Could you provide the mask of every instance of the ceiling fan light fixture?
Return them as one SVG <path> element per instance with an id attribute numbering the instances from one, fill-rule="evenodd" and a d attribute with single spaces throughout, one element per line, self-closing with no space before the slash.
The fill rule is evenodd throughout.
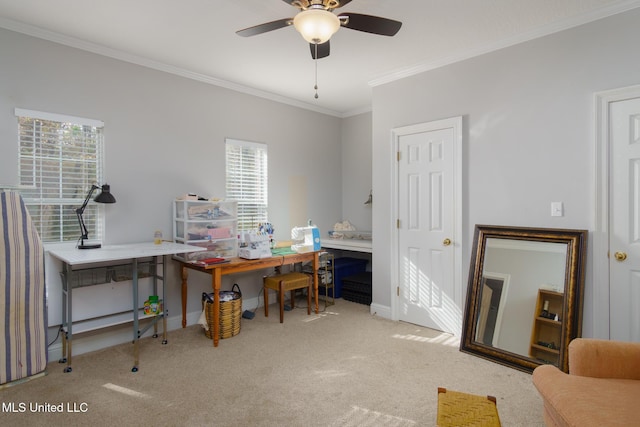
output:
<path id="1" fill-rule="evenodd" d="M 320 9 L 309 9 L 300 12 L 293 18 L 293 24 L 295 28 L 307 42 L 314 44 L 322 44 L 329 40 L 333 34 L 337 32 L 340 26 L 340 20 L 336 15 L 326 10 Z"/>

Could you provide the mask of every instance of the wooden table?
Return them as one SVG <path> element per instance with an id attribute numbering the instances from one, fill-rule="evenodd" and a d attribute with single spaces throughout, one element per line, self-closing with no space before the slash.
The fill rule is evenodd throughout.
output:
<path id="1" fill-rule="evenodd" d="M 213 346 L 217 348 L 219 341 L 219 307 L 220 309 L 219 293 L 223 275 L 245 272 L 298 263 L 311 261 L 313 266 L 313 287 L 316 315 L 318 312 L 318 279 L 317 272 L 319 265 L 319 251 L 315 252 L 297 253 L 283 255 L 279 255 L 268 258 L 250 260 L 239 258 L 233 258 L 228 262 L 204 266 L 178 260 L 181 264 L 182 280 L 182 328 L 186 327 L 187 292 L 188 286 L 188 270 L 192 269 L 212 275 L 212 286 L 214 298 L 213 339 Z"/>

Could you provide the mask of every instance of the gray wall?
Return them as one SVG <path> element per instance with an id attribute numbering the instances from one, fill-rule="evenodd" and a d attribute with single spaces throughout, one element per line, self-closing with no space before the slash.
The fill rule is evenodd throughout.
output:
<path id="1" fill-rule="evenodd" d="M 343 119 L 342 128 L 342 146 L 341 159 L 335 159 L 342 164 L 342 200 L 343 220 L 348 220 L 359 230 L 372 231 L 371 219 L 373 206 L 364 204 L 367 200 L 371 187 L 372 164 L 371 157 L 372 152 L 371 147 L 372 117 L 371 113 L 367 113 Z"/>
<path id="2" fill-rule="evenodd" d="M 172 199 L 187 192 L 214 197 L 225 197 L 225 137 L 268 143 L 269 154 L 269 216 L 276 229 L 276 240 L 289 240 L 292 225 L 293 217 L 311 218 L 324 234 L 337 221 L 342 220 L 342 119 L 290 106 L 105 57 L 6 30 L 0 29 L 0 168 L 4 172 L 0 184 L 15 184 L 17 129 L 14 107 L 99 119 L 105 122 L 106 179 L 118 201 L 106 209 L 106 243 L 152 241 L 154 230 L 160 229 L 167 238 L 172 235 Z M 124 284 L 77 291 L 77 297 L 93 303 L 130 306 L 130 292 Z M 262 275 L 245 275 L 224 278 L 223 289 L 236 282 L 243 286 L 243 298 L 256 305 Z M 60 323 L 60 286 L 55 263 L 48 273 L 50 325 Z M 203 290 L 210 290 L 210 278 L 193 272 L 189 279 L 189 312 L 198 315 L 200 308 L 199 296 Z M 180 315 L 179 280 L 178 273 L 171 264 L 168 273 L 168 309 L 174 318 Z M 370 138 L 370 125 L 364 117 L 346 125 L 346 136 L 358 134 L 361 119 Z M 370 187 L 370 172 L 356 198 L 364 200 Z M 295 198 L 291 198 L 289 189 L 293 184 L 298 191 Z M 363 140 L 356 140 L 357 147 L 364 145 Z"/>
<path id="3" fill-rule="evenodd" d="M 463 293 L 466 287 L 474 224 L 480 224 L 593 229 L 595 205 L 594 198 L 594 93 L 640 83 L 640 58 L 636 44 L 640 37 L 640 8 L 628 12 L 373 88 L 373 188 L 376 199 L 373 215 L 373 227 L 376 231 L 373 258 L 373 299 L 378 309 L 391 308 L 391 292 L 397 281 L 389 269 L 391 225 L 396 221 L 391 216 L 391 194 L 392 162 L 390 158 L 391 130 L 396 127 L 463 115 L 464 128 L 463 155 L 463 204 L 462 209 Z M 589 336 L 593 328 L 593 284 L 588 270 L 586 284 L 584 336 Z M 554 201 L 564 201 L 565 217 L 550 217 L 550 204 Z"/>

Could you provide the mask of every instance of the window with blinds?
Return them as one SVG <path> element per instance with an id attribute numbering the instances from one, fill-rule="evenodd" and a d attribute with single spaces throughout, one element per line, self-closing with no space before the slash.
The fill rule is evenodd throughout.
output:
<path id="1" fill-rule="evenodd" d="M 19 181 L 21 194 L 43 242 L 61 242 L 77 240 L 81 234 L 79 222 L 75 210 L 82 205 L 92 185 L 102 185 L 103 155 L 103 132 L 104 124 L 100 121 L 34 111 L 15 109 L 19 126 Z M 103 238 L 103 207 L 91 201 L 82 215 L 91 240 Z"/>
<path id="2" fill-rule="evenodd" d="M 258 224 L 268 222 L 267 215 L 268 202 L 267 193 L 267 145 L 265 144 L 230 139 L 226 139 L 226 197 L 230 200 L 236 200 L 238 204 L 238 231 L 244 231 L 258 228 Z"/>

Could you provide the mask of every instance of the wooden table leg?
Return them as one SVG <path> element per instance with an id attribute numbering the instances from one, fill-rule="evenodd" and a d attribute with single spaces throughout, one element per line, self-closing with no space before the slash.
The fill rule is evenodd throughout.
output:
<path id="1" fill-rule="evenodd" d="M 265 317 L 268 317 L 269 313 L 268 307 L 269 305 L 269 297 L 268 295 L 269 289 L 263 285 L 263 289 L 264 307 Z"/>
<path id="2" fill-rule="evenodd" d="M 312 261 L 313 269 L 313 285 L 315 305 L 315 313 L 317 314 L 319 313 L 318 294 L 318 276 L 319 260 L 319 256 L 318 252 L 314 252 L 313 263 Z M 335 278 L 331 279 L 335 281 Z"/>
<path id="3" fill-rule="evenodd" d="M 220 300 L 221 276 L 222 278 L 221 270 L 217 268 L 214 268 L 211 274 L 212 276 L 212 286 L 214 294 L 214 302 L 213 325 L 213 346 L 217 347 L 219 342 L 220 328 L 219 322 L 220 312 Z"/>
<path id="4" fill-rule="evenodd" d="M 309 283 L 309 285 L 307 288 L 307 314 L 310 315 L 311 309 L 311 295 L 313 287 L 312 288 L 312 283 Z"/>
<path id="5" fill-rule="evenodd" d="M 279 281 L 279 297 L 280 317 L 280 323 L 283 323 L 284 309 L 284 295 L 285 293 L 284 288 L 283 281 Z"/>
<path id="6" fill-rule="evenodd" d="M 181 293 L 182 315 L 182 328 L 186 328 L 187 323 L 186 319 L 187 301 L 187 297 L 188 281 L 187 283 L 188 275 L 188 268 L 185 267 L 184 264 L 181 264 L 181 270 L 182 280 Z"/>

